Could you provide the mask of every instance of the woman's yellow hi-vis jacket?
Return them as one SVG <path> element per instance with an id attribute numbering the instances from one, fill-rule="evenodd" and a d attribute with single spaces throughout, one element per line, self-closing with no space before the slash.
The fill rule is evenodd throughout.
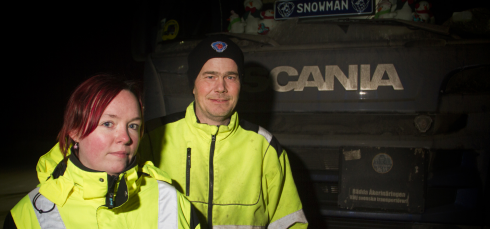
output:
<path id="1" fill-rule="evenodd" d="M 104 172 L 96 171 L 87 168 L 80 163 L 77 157 L 71 155 L 66 163 L 62 162 L 56 165 L 53 161 L 62 161 L 62 156 L 57 144 L 50 152 L 42 157 L 38 164 L 38 176 L 42 181 L 40 185 L 21 200 L 10 212 L 16 228 L 112 228 L 116 229 L 127 228 L 152 228 L 199 229 L 200 227 L 197 217 L 193 212 L 193 207 L 186 198 L 171 185 L 171 181 L 167 174 L 153 166 L 151 162 L 143 165 L 138 172 L 138 166 L 135 162 L 125 171 L 117 176 L 111 176 Z"/>
<path id="2" fill-rule="evenodd" d="M 194 112 L 194 103 L 191 103 L 185 112 L 180 113 L 153 120 L 146 123 L 146 134 L 141 141 L 139 152 L 143 159 L 153 161 L 156 166 L 167 172 L 172 179 L 172 183 L 186 196 L 199 211 L 200 221 L 202 225 L 207 221 L 207 228 L 224 229 L 254 229 L 267 228 L 272 229 L 295 228 L 307 228 L 307 223 L 292 175 L 287 154 L 281 147 L 276 139 L 268 131 L 257 125 L 244 121 L 239 121 L 236 111 L 232 116 L 228 125 L 214 126 L 199 123 Z"/>

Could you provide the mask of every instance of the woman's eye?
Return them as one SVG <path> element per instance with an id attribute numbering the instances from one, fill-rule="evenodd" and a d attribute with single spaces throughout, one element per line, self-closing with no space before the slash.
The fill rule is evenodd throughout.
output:
<path id="1" fill-rule="evenodd" d="M 113 123 L 111 122 L 106 122 L 102 123 L 103 126 L 108 127 L 112 127 L 113 125 Z"/>
<path id="2" fill-rule="evenodd" d="M 138 130 L 139 126 L 138 124 L 131 124 L 130 123 L 129 128 L 136 130 Z"/>

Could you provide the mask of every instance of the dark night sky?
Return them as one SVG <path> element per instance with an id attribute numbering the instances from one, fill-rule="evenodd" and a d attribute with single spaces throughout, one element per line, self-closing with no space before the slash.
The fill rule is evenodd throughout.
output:
<path id="1" fill-rule="evenodd" d="M 56 143 L 56 135 L 61 127 L 64 108 L 71 93 L 78 84 L 93 74 L 101 72 L 108 72 L 124 74 L 129 78 L 142 80 L 143 72 L 143 63 L 134 61 L 131 55 L 131 31 L 134 13 L 140 5 L 135 1 L 112 2 L 114 3 L 103 3 L 71 2 L 67 5 L 42 2 L 37 5 L 17 5 L 15 11 L 20 13 L 7 24 L 6 29 L 12 32 L 3 34 L 8 36 L 8 41 L 4 44 L 7 51 L 8 62 L 3 64 L 8 70 L 3 75 L 4 79 L 4 88 L 3 97 L 8 109 L 1 109 L 8 114 L 5 120 L 7 124 L 7 151 L 10 151 L 9 158 L 16 161 L 32 157 L 34 161 Z M 11 162 L 1 160 L 7 164 Z"/>

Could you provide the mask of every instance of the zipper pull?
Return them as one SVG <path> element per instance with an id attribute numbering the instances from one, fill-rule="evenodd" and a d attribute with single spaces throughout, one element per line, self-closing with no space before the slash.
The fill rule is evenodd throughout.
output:
<path id="1" fill-rule="evenodd" d="M 190 169 L 191 167 L 191 148 L 187 148 L 187 164 Z"/>
<path id="2" fill-rule="evenodd" d="M 191 148 L 187 148 L 187 158 L 186 175 L 186 196 L 189 196 L 190 194 L 190 177 L 191 159 Z"/>
<path id="3" fill-rule="evenodd" d="M 107 181 L 108 183 L 108 192 L 106 196 L 106 206 L 110 209 L 114 208 L 114 193 L 115 185 L 117 181 L 118 177 L 116 176 L 114 176 L 108 175 Z"/>
<path id="4" fill-rule="evenodd" d="M 114 195 L 113 193 L 109 193 L 109 201 L 108 208 L 110 209 L 114 208 L 114 200 L 113 202 Z"/>

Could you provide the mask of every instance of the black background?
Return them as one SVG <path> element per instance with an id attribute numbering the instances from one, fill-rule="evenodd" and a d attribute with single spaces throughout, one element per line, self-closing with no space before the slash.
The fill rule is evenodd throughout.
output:
<path id="1" fill-rule="evenodd" d="M 116 1 L 103 3 L 89 2 L 70 2 L 60 3 L 39 2 L 35 3 L 16 3 L 15 6 L 5 7 L 4 10 L 13 12 L 4 23 L 4 51 L 3 94 L 3 119 L 7 126 L 4 132 L 4 159 L 1 164 L 14 166 L 19 163 L 35 165 L 39 156 L 47 152 L 56 142 L 56 136 L 61 127 L 64 109 L 71 93 L 77 85 L 96 73 L 106 72 L 125 75 L 129 79 L 143 80 L 143 62 L 134 61 L 131 54 L 131 33 L 134 15 L 141 3 L 134 1 Z"/>
<path id="2" fill-rule="evenodd" d="M 73 1 L 54 3 L 45 1 L 8 3 L 4 5 L 3 26 L 3 67 L 2 114 L 2 118 L 7 128 L 3 128 L 4 160 L 0 160 L 2 165 L 15 165 L 19 162 L 32 164 L 56 143 L 56 135 L 61 127 L 64 108 L 72 91 L 81 82 L 96 73 L 105 72 L 125 74 L 127 78 L 143 80 L 143 62 L 134 61 L 131 54 L 131 36 L 136 11 L 144 4 L 140 1 L 131 1 L 113 1 L 105 2 Z M 441 24 L 451 16 L 452 12 L 465 10 L 475 7 L 487 5 L 486 1 L 433 0 L 432 3 L 437 22 Z M 151 6 L 159 6 L 158 1 L 146 1 Z M 151 23 L 157 24 L 158 20 L 155 15 L 147 15 L 151 19 L 157 19 Z M 214 4 L 218 1 L 212 0 L 209 4 Z M 186 9 L 174 9 L 181 12 Z M 190 2 L 186 7 L 193 7 Z"/>

